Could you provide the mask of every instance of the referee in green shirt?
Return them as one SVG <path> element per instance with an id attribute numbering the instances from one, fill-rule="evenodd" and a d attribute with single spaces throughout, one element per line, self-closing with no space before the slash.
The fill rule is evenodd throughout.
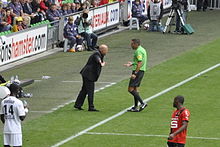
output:
<path id="1" fill-rule="evenodd" d="M 146 51 L 140 44 L 140 40 L 138 39 L 132 39 L 131 42 L 131 46 L 134 51 L 135 49 L 134 55 L 133 62 L 129 62 L 126 64 L 124 64 L 125 66 L 130 67 L 132 66 L 132 74 L 130 78 L 129 87 L 128 85 L 128 90 L 134 97 L 134 107 L 133 107 L 127 111 L 134 112 L 139 112 L 143 110 L 147 105 L 147 103 L 144 103 L 142 99 L 139 94 L 138 89 L 141 83 L 141 81 L 143 77 L 147 67 L 147 55 Z M 138 101 L 141 104 L 139 110 L 138 107 Z"/>

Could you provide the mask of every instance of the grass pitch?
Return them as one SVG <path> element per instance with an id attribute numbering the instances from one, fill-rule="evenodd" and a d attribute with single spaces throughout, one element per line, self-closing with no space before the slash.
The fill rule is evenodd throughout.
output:
<path id="1" fill-rule="evenodd" d="M 130 49 L 129 44 L 131 38 L 142 38 L 142 44 L 148 50 L 149 56 L 149 69 L 146 73 L 140 89 L 142 98 L 147 98 L 165 89 L 218 63 L 219 63 L 220 51 L 219 28 L 220 22 L 216 17 L 220 15 L 219 11 L 211 11 L 207 13 L 202 13 L 192 12 L 189 17 L 192 25 L 195 29 L 196 33 L 190 36 L 153 33 L 147 33 L 144 31 L 127 31 L 104 38 L 99 42 L 108 44 L 110 48 L 110 52 L 106 58 L 107 65 L 104 69 L 99 82 L 117 82 L 117 84 L 101 91 L 95 94 L 95 106 L 102 111 L 97 113 L 73 110 L 73 104 L 72 103 L 52 113 L 44 114 L 42 112 L 47 111 L 74 98 L 82 85 L 78 82 L 66 83 L 62 81 L 81 81 L 79 71 L 84 64 L 91 53 L 87 52 L 73 54 L 65 53 L 59 53 L 29 64 L 4 72 L 3 75 L 7 77 L 17 74 L 22 78 L 32 78 L 38 80 L 44 75 L 50 75 L 51 79 L 36 82 L 24 90 L 34 93 L 34 98 L 28 100 L 32 112 L 28 116 L 26 121 L 23 125 L 23 130 L 24 146 L 31 147 L 49 147 L 117 113 L 133 104 L 133 98 L 128 94 L 127 90 L 128 78 L 130 74 L 130 70 L 123 67 L 121 65 L 131 59 L 133 51 Z M 186 96 L 185 105 L 191 112 L 191 119 L 188 130 L 188 136 L 197 137 L 205 137 L 201 139 L 188 138 L 187 142 L 187 147 L 214 147 L 220 143 L 219 122 L 219 107 L 220 71 L 218 68 L 205 74 L 149 102 L 149 106 L 142 113 L 127 113 L 100 126 L 89 132 L 108 133 L 115 133 L 111 135 L 99 135 L 85 134 L 74 139 L 61 146 L 70 147 L 74 146 L 81 147 L 127 147 L 134 146 L 161 147 L 166 145 L 166 137 L 158 137 L 154 136 L 148 137 L 143 135 L 168 135 L 170 119 L 173 108 L 172 107 L 173 97 L 179 94 Z M 97 88 L 103 87 L 104 83 L 97 83 Z M 207 24 L 203 23 L 204 19 L 212 23 Z M 141 136 L 132 136 L 132 134 L 138 134 Z M 83 108 L 87 108 L 86 102 Z M 215 140 L 209 138 L 219 138 Z M 119 133 L 122 135 L 115 135 Z"/>

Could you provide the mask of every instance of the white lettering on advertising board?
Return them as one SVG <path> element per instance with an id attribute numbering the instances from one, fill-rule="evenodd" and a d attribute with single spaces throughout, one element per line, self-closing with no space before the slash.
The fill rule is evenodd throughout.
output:
<path id="1" fill-rule="evenodd" d="M 45 51 L 47 47 L 47 26 L 45 26 L 37 29 L 26 31 L 27 32 L 18 33 L 12 36 L 6 37 L 4 41 L 1 43 L 0 48 L 0 66 L 6 64 L 20 59 L 25 57 L 39 53 Z"/>

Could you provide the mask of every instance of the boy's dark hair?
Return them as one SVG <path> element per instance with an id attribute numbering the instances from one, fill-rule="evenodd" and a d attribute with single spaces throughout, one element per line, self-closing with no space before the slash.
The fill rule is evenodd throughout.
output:
<path id="1" fill-rule="evenodd" d="M 16 95 L 19 91 L 20 87 L 16 84 L 12 83 L 9 88 L 11 92 L 12 95 Z"/>

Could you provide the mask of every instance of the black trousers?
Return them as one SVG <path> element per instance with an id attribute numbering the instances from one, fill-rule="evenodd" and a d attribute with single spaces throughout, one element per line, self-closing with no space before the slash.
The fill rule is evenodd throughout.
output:
<path id="1" fill-rule="evenodd" d="M 94 103 L 93 105 L 94 99 L 94 95 L 95 83 L 92 81 L 91 81 L 84 77 L 82 77 L 83 81 L 83 84 L 80 92 L 79 93 L 76 101 L 75 104 L 76 107 L 81 107 L 83 104 L 87 95 L 88 95 L 88 101 L 89 109 L 95 108 L 94 107 Z"/>

